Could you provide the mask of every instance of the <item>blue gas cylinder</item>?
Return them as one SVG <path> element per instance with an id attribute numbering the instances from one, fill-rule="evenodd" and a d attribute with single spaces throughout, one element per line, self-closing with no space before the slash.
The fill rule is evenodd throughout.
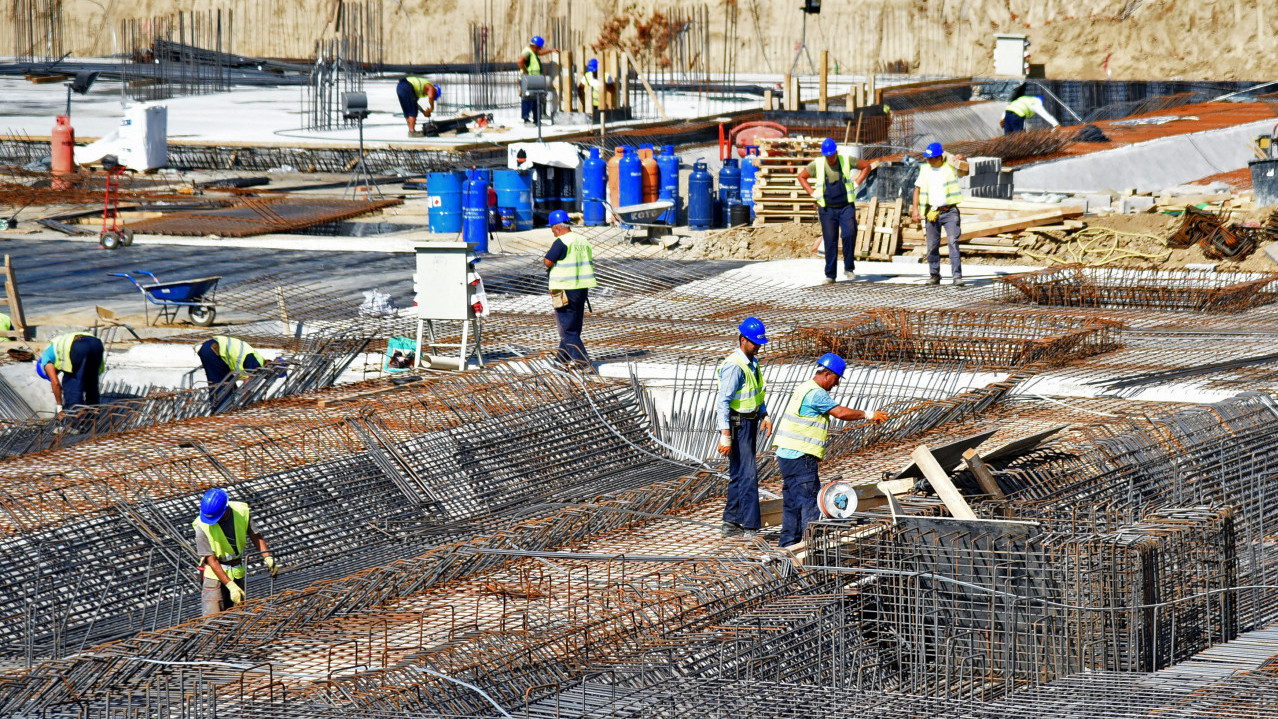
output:
<path id="1" fill-rule="evenodd" d="M 712 175 L 708 171 L 705 160 L 698 160 L 694 165 L 688 184 L 688 219 L 689 225 L 692 229 L 701 230 L 711 229 L 715 223 L 714 200 L 714 183 Z"/>
<path id="2" fill-rule="evenodd" d="M 759 154 L 758 146 L 750 145 L 746 147 L 747 155 L 741 160 L 740 169 L 741 173 L 740 194 L 742 204 L 749 206 L 752 210 L 754 205 L 753 194 L 758 167 L 756 158 Z"/>
<path id="3" fill-rule="evenodd" d="M 464 186 L 463 226 L 462 230 L 464 243 L 476 243 L 476 252 L 488 252 L 488 183 L 482 171 L 474 170 L 469 173 L 469 177 Z"/>
<path id="4" fill-rule="evenodd" d="M 619 203 L 622 207 L 643 204 L 642 188 L 643 172 L 642 161 L 634 147 L 627 146 L 619 163 Z"/>
<path id="5" fill-rule="evenodd" d="M 732 204 L 741 204 L 741 171 L 735 158 L 728 158 L 723 161 L 723 165 L 719 172 L 719 183 L 718 198 L 722 216 L 720 226 L 726 227 L 730 226 L 730 220 L 729 209 Z"/>
<path id="6" fill-rule="evenodd" d="M 600 158 L 599 147 L 591 147 L 590 155 L 583 164 L 583 184 L 582 188 L 583 202 L 583 224 L 587 226 L 597 226 L 604 225 L 606 217 L 603 202 L 606 197 L 606 175 L 607 163 Z"/>
<path id="7" fill-rule="evenodd" d="M 656 159 L 658 165 L 660 177 L 659 200 L 673 202 L 672 208 L 662 215 L 660 219 L 670 225 L 676 225 L 680 216 L 681 200 L 679 193 L 679 173 L 681 164 L 679 157 L 675 155 L 673 145 L 665 145 Z"/>

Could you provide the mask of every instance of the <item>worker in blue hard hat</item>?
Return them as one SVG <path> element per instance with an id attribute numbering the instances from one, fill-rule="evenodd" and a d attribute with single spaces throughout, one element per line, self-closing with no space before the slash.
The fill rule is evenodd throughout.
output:
<path id="1" fill-rule="evenodd" d="M 36 370 L 39 377 L 49 382 L 56 406 L 56 411 L 59 415 L 65 410 L 82 405 L 96 405 L 100 403 L 99 382 L 101 372 L 105 370 L 103 342 L 94 335 L 81 332 L 73 332 L 56 336 L 36 361 Z"/>
<path id="2" fill-rule="evenodd" d="M 246 503 L 230 501 L 225 489 L 215 488 L 206 491 L 202 497 L 198 516 L 192 523 L 195 533 L 196 554 L 202 559 L 200 565 L 203 576 L 201 604 L 203 616 L 216 614 L 245 600 L 245 551 L 250 540 L 262 555 L 264 564 L 273 579 L 279 570 L 279 563 L 271 556 L 265 540 L 251 521 L 249 507 Z"/>
<path id="3" fill-rule="evenodd" d="M 813 379 L 798 387 L 791 396 L 774 434 L 773 443 L 783 479 L 783 509 L 782 528 L 779 545 L 785 547 L 797 544 L 802 538 L 806 527 L 819 513 L 817 501 L 819 491 L 818 464 L 824 457 L 831 417 L 845 421 L 867 420 L 878 423 L 886 421 L 889 415 L 879 410 L 869 413 L 839 405 L 829 393 L 839 383 L 846 370 L 846 363 L 838 354 L 827 353 L 817 360 L 818 369 Z"/>
<path id="4" fill-rule="evenodd" d="M 421 137 L 425 134 L 416 129 L 417 114 L 421 112 L 428 120 L 433 113 L 435 106 L 442 94 L 441 86 L 422 77 L 410 75 L 400 79 L 397 84 L 396 92 L 408 129 L 408 136 L 413 137 Z M 426 100 L 426 106 L 421 105 L 422 100 Z"/>
<path id="5" fill-rule="evenodd" d="M 599 75 L 598 59 L 591 58 L 586 64 L 585 71 L 578 81 L 577 91 L 580 104 L 582 110 L 591 112 L 592 116 L 601 108 L 601 91 L 605 90 L 612 91 L 614 86 L 613 78 L 609 75 L 601 79 Z M 587 104 L 587 87 L 590 87 L 590 102 Z"/>
<path id="6" fill-rule="evenodd" d="M 582 342 L 581 334 L 589 290 L 597 286 L 593 261 L 592 247 L 584 237 L 571 231 L 568 214 L 563 210 L 555 210 L 550 213 L 548 221 L 556 238 L 542 261 L 549 270 L 548 283 L 560 338 L 557 354 L 558 359 L 572 367 L 589 366 L 589 358 Z"/>
<path id="7" fill-rule="evenodd" d="M 943 227 L 947 236 L 949 260 L 951 268 L 952 284 L 960 287 L 964 285 L 958 244 L 961 233 L 959 206 L 963 199 L 959 179 L 959 170 L 947 159 L 941 143 L 933 142 L 926 147 L 923 154 L 926 161 L 920 168 L 913 192 L 910 213 L 913 220 L 924 224 L 929 275 L 928 284 L 937 285 L 940 281 L 940 235 Z M 952 159 L 956 162 L 964 159 L 962 155 L 954 155 Z"/>
<path id="8" fill-rule="evenodd" d="M 839 234 L 842 233 L 843 264 L 846 278 L 851 280 L 855 266 L 854 258 L 857 227 L 854 201 L 857 187 L 866 180 L 872 166 L 864 160 L 840 153 L 836 141 L 827 137 L 821 144 L 822 158 L 815 159 L 798 172 L 798 179 L 802 187 L 817 203 L 825 256 L 825 283 L 832 283 L 836 280 L 839 250 Z"/>
<path id="9" fill-rule="evenodd" d="M 521 53 L 517 61 L 521 74 L 528 75 L 539 75 L 544 74 L 541 58 L 546 55 L 559 52 L 557 48 L 546 48 L 544 39 L 540 36 L 535 36 L 530 39 L 529 44 Z M 532 95 L 521 98 L 521 115 L 524 123 L 534 123 L 543 110 L 537 97 Z M 534 111 L 537 115 L 533 116 Z"/>
<path id="10" fill-rule="evenodd" d="M 1005 135 L 1024 131 L 1025 122 L 1033 115 L 1038 115 L 1054 128 L 1060 127 L 1060 123 L 1045 107 L 1041 96 L 1026 94 L 1026 86 L 1022 83 L 1014 91 L 1000 123 Z"/>
<path id="11" fill-rule="evenodd" d="M 765 399 L 765 384 L 757 358 L 758 350 L 769 341 L 762 320 L 748 316 L 738 327 L 737 347 L 718 367 L 719 388 L 716 405 L 716 428 L 720 432 L 718 452 L 729 459 L 729 480 L 721 530 L 724 536 L 755 536 L 761 526 L 757 475 L 756 438 L 761 427 L 766 438 L 772 430 Z"/>

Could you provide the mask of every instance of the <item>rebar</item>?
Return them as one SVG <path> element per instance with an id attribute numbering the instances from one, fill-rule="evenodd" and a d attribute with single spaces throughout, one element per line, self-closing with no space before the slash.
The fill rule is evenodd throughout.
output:
<path id="1" fill-rule="evenodd" d="M 1278 274 L 1245 272 L 1203 272 L 1180 270 L 1145 270 L 1064 266 L 1004 277 L 995 280 L 1000 299 L 1005 302 L 1028 301 L 1042 305 L 1078 307 L 1139 308 L 1207 312 L 1235 312 L 1273 301 L 1276 295 L 1272 283 L 1278 279 Z"/>

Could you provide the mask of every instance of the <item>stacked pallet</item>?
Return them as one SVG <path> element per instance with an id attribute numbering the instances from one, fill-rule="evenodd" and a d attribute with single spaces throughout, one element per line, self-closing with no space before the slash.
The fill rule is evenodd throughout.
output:
<path id="1" fill-rule="evenodd" d="M 759 140 L 760 153 L 758 160 L 759 165 L 754 192 L 756 224 L 766 224 L 796 222 L 817 222 L 816 204 L 799 183 L 797 173 L 815 158 L 821 157 L 820 146 L 823 138 L 789 137 Z"/>

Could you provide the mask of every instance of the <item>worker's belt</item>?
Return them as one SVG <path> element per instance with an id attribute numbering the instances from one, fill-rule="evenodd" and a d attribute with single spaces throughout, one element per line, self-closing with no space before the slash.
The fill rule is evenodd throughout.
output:
<path id="1" fill-rule="evenodd" d="M 234 567 L 243 564 L 243 556 L 237 558 L 226 560 L 219 559 L 219 564 L 225 567 Z"/>
<path id="2" fill-rule="evenodd" d="M 729 415 L 730 422 L 734 422 L 738 423 L 742 420 L 753 420 L 758 419 L 759 415 L 758 411 L 743 414 L 731 409 Z"/>
<path id="3" fill-rule="evenodd" d="M 957 207 L 954 205 L 944 205 L 932 208 L 939 212 L 946 212 L 952 209 L 954 209 Z"/>

